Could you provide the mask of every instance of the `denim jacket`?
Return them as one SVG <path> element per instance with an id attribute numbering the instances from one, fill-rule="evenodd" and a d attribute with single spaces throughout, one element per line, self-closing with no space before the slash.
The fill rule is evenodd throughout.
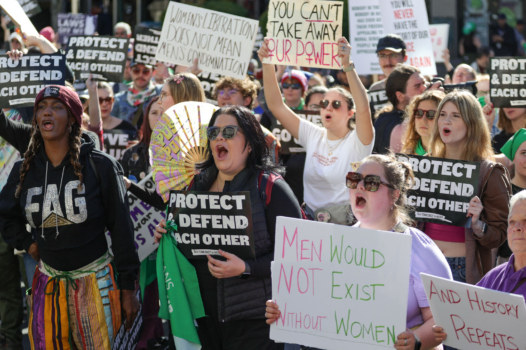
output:
<path id="1" fill-rule="evenodd" d="M 127 96 L 128 91 L 122 91 L 115 95 L 115 102 L 112 110 L 111 115 L 120 119 L 125 120 L 131 123 L 137 110 L 137 106 L 132 106 L 128 103 Z M 143 104 L 143 115 L 145 114 L 147 106 L 152 98 L 159 95 L 162 89 L 162 85 L 156 85 L 154 92 L 150 96 Z"/>

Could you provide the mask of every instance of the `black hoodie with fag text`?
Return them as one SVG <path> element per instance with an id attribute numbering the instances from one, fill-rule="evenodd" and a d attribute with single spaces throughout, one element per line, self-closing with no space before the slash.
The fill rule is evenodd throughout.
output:
<path id="1" fill-rule="evenodd" d="M 0 231 L 6 243 L 18 249 L 28 250 L 33 242 L 37 241 L 41 260 L 58 271 L 72 271 L 88 265 L 104 255 L 108 250 L 108 245 L 105 235 L 105 227 L 111 232 L 112 246 L 115 266 L 119 276 L 120 289 L 135 290 L 136 275 L 140 264 L 134 242 L 134 231 L 129 212 L 129 207 L 122 167 L 117 161 L 101 151 L 95 150 L 94 142 L 86 135 L 82 135 L 82 142 L 79 159 L 82 166 L 83 182 L 84 188 L 78 189 L 79 179 L 75 172 L 68 153 L 58 167 L 53 167 L 47 156 L 43 145 L 40 146 L 26 174 L 19 197 L 14 196 L 20 180 L 20 169 L 22 161 L 16 162 L 0 195 Z M 89 160 L 90 155 L 96 168 L 93 169 Z M 31 232 L 27 232 L 25 224 L 31 225 Z"/>

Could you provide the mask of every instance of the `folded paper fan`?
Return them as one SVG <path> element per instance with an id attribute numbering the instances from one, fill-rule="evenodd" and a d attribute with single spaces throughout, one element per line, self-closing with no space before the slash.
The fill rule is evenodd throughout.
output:
<path id="1" fill-rule="evenodd" d="M 167 202 L 170 190 L 180 190 L 189 185 L 197 171 L 196 166 L 208 158 L 206 129 L 213 113 L 219 108 L 209 103 L 197 102 L 183 102 L 171 107 L 163 113 L 152 133 L 150 145 L 150 160 L 158 194 Z"/>

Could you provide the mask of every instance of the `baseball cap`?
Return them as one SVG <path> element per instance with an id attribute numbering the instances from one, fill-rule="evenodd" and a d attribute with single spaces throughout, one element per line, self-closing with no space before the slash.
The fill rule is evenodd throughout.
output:
<path id="1" fill-rule="evenodd" d="M 406 45 L 402 38 L 399 36 L 395 34 L 389 34 L 379 39 L 376 52 L 383 50 L 388 50 L 393 51 L 398 53 L 406 49 Z"/>

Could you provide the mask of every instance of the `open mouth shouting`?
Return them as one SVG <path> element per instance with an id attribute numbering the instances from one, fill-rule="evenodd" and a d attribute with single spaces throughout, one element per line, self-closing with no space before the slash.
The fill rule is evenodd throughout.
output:
<path id="1" fill-rule="evenodd" d="M 447 127 L 444 127 L 442 130 L 443 135 L 445 136 L 449 136 L 451 133 L 451 129 Z"/>
<path id="2" fill-rule="evenodd" d="M 361 194 L 356 194 L 355 207 L 357 209 L 361 209 L 365 207 L 367 201 L 366 200 Z"/>
<path id="3" fill-rule="evenodd" d="M 53 121 L 48 119 L 49 120 L 43 120 L 41 123 L 41 129 L 47 131 L 51 131 L 54 127 L 54 123 Z"/>
<path id="4" fill-rule="evenodd" d="M 226 144 L 220 144 L 216 145 L 216 159 L 220 161 L 226 159 L 226 156 L 227 158 L 229 152 L 228 148 Z"/>

